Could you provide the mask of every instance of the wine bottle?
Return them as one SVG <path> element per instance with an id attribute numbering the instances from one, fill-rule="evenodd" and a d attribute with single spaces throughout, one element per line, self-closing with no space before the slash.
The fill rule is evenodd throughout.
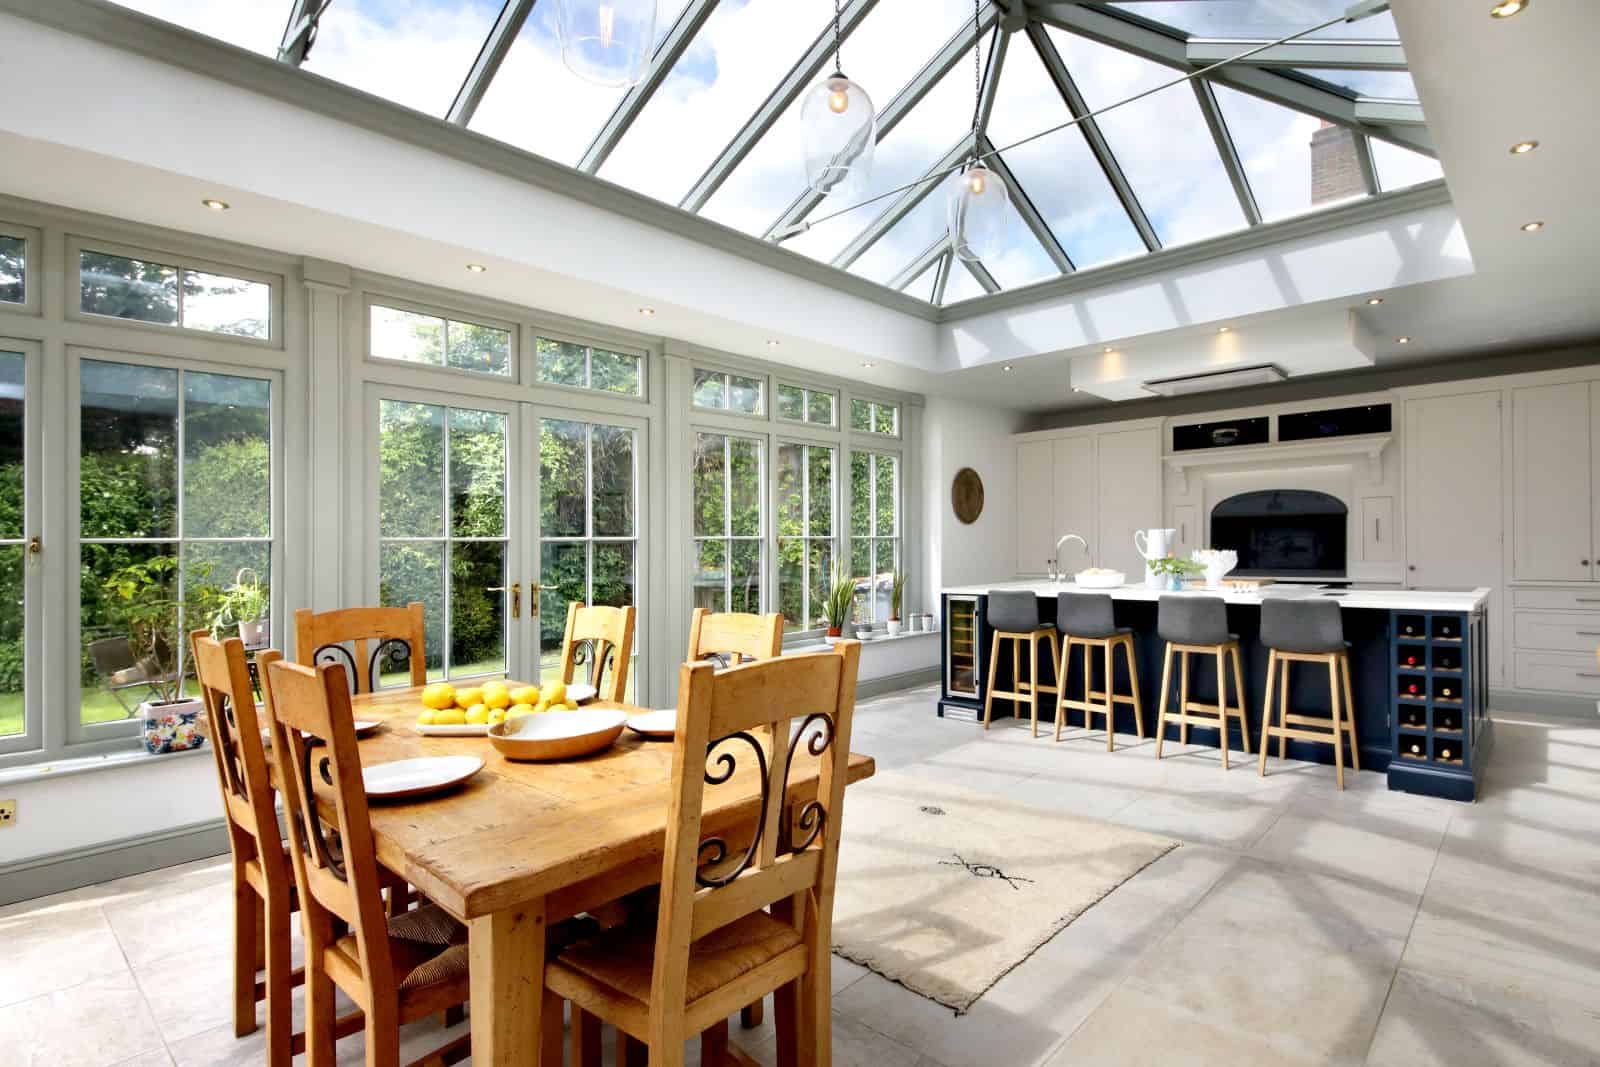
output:
<path id="1" fill-rule="evenodd" d="M 1406 656 L 1404 663 L 1408 666 L 1415 666 L 1417 662 L 1417 658 L 1415 654 L 1410 654 Z"/>
<path id="2" fill-rule="evenodd" d="M 1410 747 L 1410 753 L 1413 755 L 1421 755 L 1421 744 L 1413 742 Z"/>
<path id="3" fill-rule="evenodd" d="M 1452 758 L 1451 749 L 1446 747 L 1441 750 L 1440 755 L 1440 759 L 1448 760 Z"/>
<path id="4" fill-rule="evenodd" d="M 1451 699 L 1453 690 L 1450 687 L 1446 686 L 1441 689 L 1441 696 L 1445 699 Z"/>

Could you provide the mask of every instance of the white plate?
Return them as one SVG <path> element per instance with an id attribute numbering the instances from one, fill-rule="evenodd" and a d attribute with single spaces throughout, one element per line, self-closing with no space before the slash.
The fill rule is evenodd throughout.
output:
<path id="1" fill-rule="evenodd" d="M 566 687 L 567 698 L 577 703 L 581 704 L 594 699 L 597 694 L 597 689 L 592 685 L 584 683 L 573 683 Z"/>
<path id="2" fill-rule="evenodd" d="M 677 715 L 677 708 L 665 708 L 633 715 L 628 718 L 626 725 L 634 731 L 646 737 L 668 739 L 674 737 Z"/>
<path id="3" fill-rule="evenodd" d="M 488 729 L 488 724 L 428 724 L 414 723 L 417 732 L 425 736 L 486 736 Z"/>
<path id="4" fill-rule="evenodd" d="M 447 789 L 467 781 L 484 767 L 484 760 L 471 756 L 446 756 L 413 758 L 363 767 L 364 784 L 369 797 L 390 799 L 422 795 Z"/>
<path id="5" fill-rule="evenodd" d="M 356 736 L 359 739 L 368 735 L 380 728 L 384 724 L 379 720 L 355 720 L 353 724 Z M 261 732 L 266 746 L 271 747 L 271 730 L 263 728 Z M 265 709 L 263 704 L 257 704 L 257 713 L 259 717 L 265 718 Z M 303 736 L 310 736 L 303 731 Z"/>

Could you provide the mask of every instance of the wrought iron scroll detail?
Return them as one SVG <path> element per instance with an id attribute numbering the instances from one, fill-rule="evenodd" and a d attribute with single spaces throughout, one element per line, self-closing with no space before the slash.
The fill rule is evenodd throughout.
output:
<path id="1" fill-rule="evenodd" d="M 605 670 L 606 663 L 614 658 L 615 648 L 607 642 L 603 655 L 596 653 L 597 639 L 590 638 L 581 640 L 575 643 L 573 659 L 574 667 L 588 666 L 589 684 L 598 689 Z"/>
<path id="2" fill-rule="evenodd" d="M 310 841 L 319 862 L 329 870 L 342 882 L 349 882 L 342 858 L 342 845 L 337 832 L 333 831 L 334 840 L 330 843 L 325 834 L 325 829 L 315 810 L 316 798 L 312 777 L 313 756 L 318 750 L 307 744 L 302 750 L 301 765 L 303 809 L 300 814 L 302 842 Z M 324 749 L 316 769 L 324 781 L 332 786 L 333 778 L 330 772 L 331 758 Z"/>
<path id="3" fill-rule="evenodd" d="M 334 643 L 321 646 L 314 651 L 312 658 L 312 666 L 338 664 L 346 666 L 348 670 L 348 681 L 351 687 L 355 686 L 358 675 L 358 668 L 353 651 L 342 644 Z"/>
<path id="4" fill-rule="evenodd" d="M 707 745 L 707 761 L 714 764 L 706 769 L 704 781 L 711 786 L 729 782 L 738 768 L 734 752 L 726 750 L 717 753 L 719 747 L 735 740 L 745 742 L 756 756 L 761 787 L 761 817 L 751 842 L 738 863 L 731 871 L 721 875 L 706 875 L 703 869 L 723 863 L 729 855 L 727 842 L 719 837 L 711 837 L 701 841 L 698 847 L 699 859 L 695 883 L 706 888 L 718 888 L 730 884 L 752 865 L 761 844 L 769 798 L 770 785 L 765 751 L 759 741 L 747 731 L 740 731 L 714 740 Z"/>
<path id="5" fill-rule="evenodd" d="M 786 825 L 785 832 L 791 839 L 785 842 L 787 852 L 800 852 L 811 846 L 825 829 L 828 811 L 820 799 L 813 799 L 802 806 L 795 819 L 795 829 L 806 836 L 801 840 L 793 841 L 793 834 Z M 834 720 L 829 716 L 820 712 L 809 714 L 801 725 L 796 741 L 804 740 L 807 751 L 814 757 L 819 757 L 831 747 L 834 739 Z M 783 786 L 786 799 L 795 751 L 800 745 L 790 746 L 785 768 Z M 813 724 L 819 724 L 820 728 L 806 736 Z"/>
<path id="6" fill-rule="evenodd" d="M 244 800 L 249 801 L 248 781 L 239 752 L 237 742 L 238 727 L 233 707 L 228 694 L 211 690 L 216 696 L 217 704 L 224 722 L 218 725 L 216 743 L 222 757 L 230 792 Z"/>
<path id="7" fill-rule="evenodd" d="M 369 661 L 368 672 L 369 691 L 376 692 L 379 687 L 379 669 L 387 655 L 387 663 L 396 670 L 403 661 L 409 668 L 412 652 L 411 646 L 406 639 L 392 637 L 381 640 L 372 653 Z M 395 653 L 396 648 L 404 651 L 403 659 Z"/>

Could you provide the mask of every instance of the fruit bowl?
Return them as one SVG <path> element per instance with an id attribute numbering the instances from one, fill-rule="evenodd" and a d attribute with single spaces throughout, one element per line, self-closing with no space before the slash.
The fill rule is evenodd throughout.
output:
<path id="1" fill-rule="evenodd" d="M 541 761 L 568 759 L 600 751 L 610 746 L 621 733 L 628 718 L 627 713 L 619 710 L 599 708 L 580 708 L 519 717 L 489 727 L 487 735 L 492 745 L 507 759 Z"/>
<path id="2" fill-rule="evenodd" d="M 1099 568 L 1093 568 L 1078 572 L 1074 576 L 1075 585 L 1085 588 L 1092 588 L 1101 589 L 1122 587 L 1126 582 L 1125 572 Z"/>

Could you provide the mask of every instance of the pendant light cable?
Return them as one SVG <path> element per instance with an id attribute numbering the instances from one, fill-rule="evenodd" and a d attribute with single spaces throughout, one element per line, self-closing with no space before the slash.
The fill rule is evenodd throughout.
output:
<path id="1" fill-rule="evenodd" d="M 972 158 L 958 165 L 927 175 L 812 220 L 804 220 L 779 230 L 774 236 L 774 241 L 781 242 L 806 232 L 814 226 L 945 177 L 1000 153 L 1011 150 L 1132 103 L 1159 92 L 1191 81 L 1270 49 L 1342 23 L 1357 21 L 1346 15 L 1342 15 L 1284 37 L 1263 43 L 1167 82 L 1007 144 L 979 154 L 975 138 Z M 975 103 L 973 133 L 977 133 L 977 117 L 980 107 Z"/>
<path id="2" fill-rule="evenodd" d="M 977 152 L 977 137 L 981 107 L 982 81 L 980 49 L 980 0 L 974 0 L 973 6 L 974 44 L 974 105 L 972 122 L 973 142 L 973 151 Z"/>
<path id="3" fill-rule="evenodd" d="M 843 77 L 841 53 L 841 0 L 834 0 L 835 6 L 834 28 L 835 44 L 835 77 Z"/>

